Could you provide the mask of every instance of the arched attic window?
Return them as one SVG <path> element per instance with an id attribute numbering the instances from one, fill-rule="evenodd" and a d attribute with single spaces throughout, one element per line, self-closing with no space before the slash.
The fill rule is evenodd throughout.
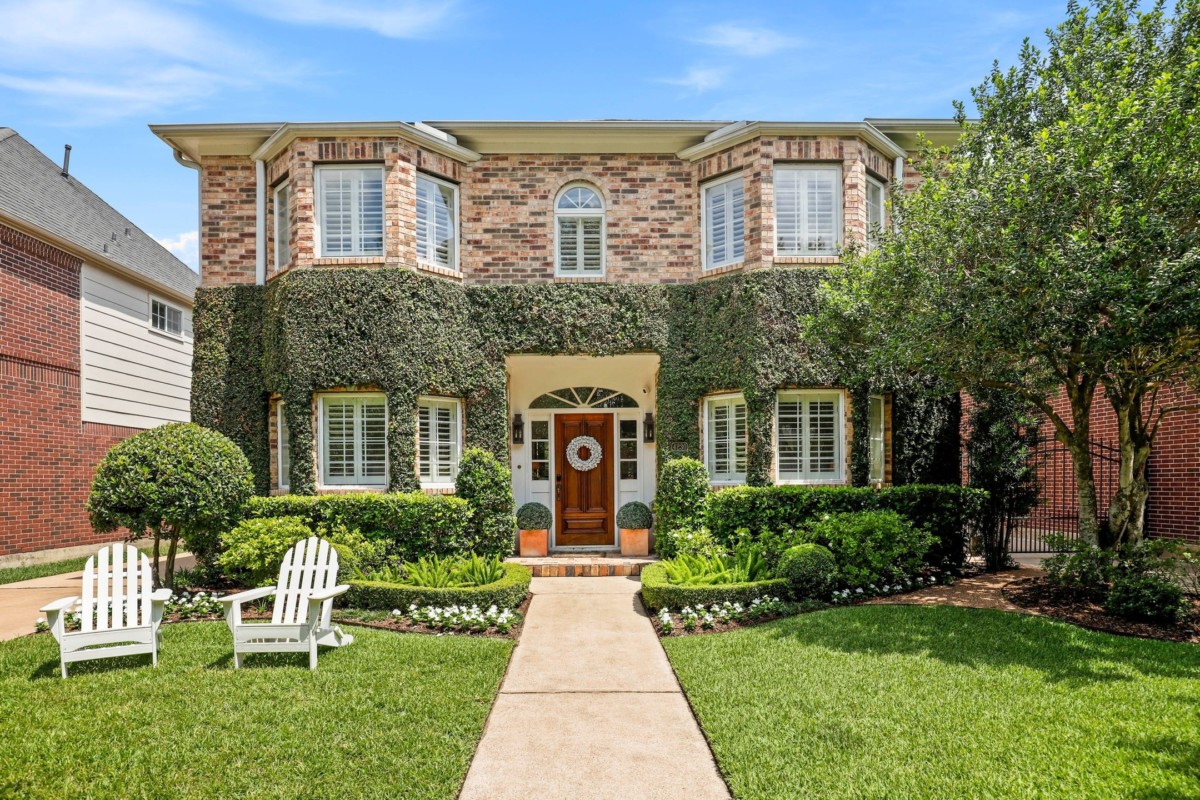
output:
<path id="1" fill-rule="evenodd" d="M 604 257 L 605 243 L 604 204 L 598 190 L 586 184 L 569 184 L 558 193 L 555 203 L 556 239 L 556 274 L 564 276 L 603 276 L 605 268 Z"/>

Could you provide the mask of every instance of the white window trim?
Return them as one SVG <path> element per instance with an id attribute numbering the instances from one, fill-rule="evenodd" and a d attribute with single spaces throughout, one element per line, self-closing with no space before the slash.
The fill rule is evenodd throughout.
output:
<path id="1" fill-rule="evenodd" d="M 290 190 L 290 181 L 286 179 L 277 185 L 273 192 L 274 224 L 274 255 L 275 270 L 281 270 L 286 263 L 291 263 L 290 215 L 288 207 L 281 210 L 280 193 L 286 190 Z M 285 262 L 281 259 L 280 248 L 280 216 L 282 210 L 285 227 L 288 232 L 288 245 L 289 255 Z"/>
<path id="2" fill-rule="evenodd" d="M 882 202 L 880 209 L 879 229 L 881 233 L 886 229 L 887 221 L 887 213 L 888 191 L 887 185 L 882 181 L 868 174 L 867 179 L 868 186 L 873 186 L 879 189 Z M 866 244 L 868 248 L 873 248 L 875 245 L 872 239 L 872 233 L 870 219 L 870 195 L 868 190 L 865 196 L 867 215 L 867 229 Z"/>
<path id="3" fill-rule="evenodd" d="M 384 258 L 387 251 L 387 178 L 385 165 L 375 162 L 366 162 L 362 163 L 336 163 L 317 165 L 314 169 L 314 223 L 317 258 Z M 363 253 L 356 248 L 354 252 L 335 255 L 326 254 L 324 246 L 324 233 L 322 224 L 323 214 L 323 191 L 322 176 L 324 172 L 338 169 L 376 169 L 380 172 L 383 186 L 383 197 L 382 212 L 383 216 L 382 237 L 382 247 L 380 253 Z"/>
<path id="4" fill-rule="evenodd" d="M 286 420 L 285 405 L 284 401 L 277 401 L 276 406 L 276 450 L 277 488 L 281 490 L 290 490 L 290 464 L 288 469 L 284 469 L 283 455 L 284 449 Z M 290 429 L 287 436 L 289 457 L 290 462 Z"/>
<path id="5" fill-rule="evenodd" d="M 181 342 L 186 341 L 185 333 L 187 329 L 186 320 L 186 311 L 183 306 L 167 300 L 160 296 L 153 294 L 148 294 L 147 307 L 147 327 L 149 331 L 157 335 Z M 176 333 L 156 327 L 154 323 L 153 305 L 156 301 L 170 309 L 180 311 L 180 332 Z"/>
<path id="6" fill-rule="evenodd" d="M 887 469 L 887 452 L 886 431 L 887 427 L 886 400 L 885 395 L 873 394 L 868 396 L 867 432 L 868 440 L 868 482 L 881 484 L 885 482 Z M 882 444 L 878 475 L 871 470 L 870 457 L 873 451 L 873 443 L 871 439 L 871 405 L 879 403 L 880 415 L 880 436 Z"/>
<path id="7" fill-rule="evenodd" d="M 388 424 L 388 412 L 386 395 L 380 392 L 324 392 L 317 395 L 318 404 L 317 415 L 318 429 L 317 434 L 318 448 L 318 488 L 344 490 L 362 489 L 371 491 L 386 490 L 390 474 L 390 454 L 385 435 L 385 453 L 383 482 L 367 484 L 330 483 L 326 478 L 327 432 L 324 411 L 324 405 L 327 400 L 338 398 L 370 397 L 383 399 L 385 412 L 385 432 Z"/>
<path id="8" fill-rule="evenodd" d="M 556 277 L 602 279 L 606 277 L 607 269 L 607 202 L 599 188 L 586 181 L 573 181 L 561 187 L 554 197 L 553 204 L 554 248 L 554 268 Z M 561 267 L 560 248 L 560 230 L 559 217 L 583 218 L 600 217 L 600 271 L 596 273 L 589 273 L 582 270 L 564 272 Z M 601 202 L 601 209 L 559 209 L 559 203 L 564 193 L 575 187 L 584 187 L 594 192 Z"/>
<path id="9" fill-rule="evenodd" d="M 744 263 L 745 257 L 745 242 L 743 241 L 742 254 L 740 258 L 710 264 L 708 258 L 709 216 L 707 198 L 709 191 L 718 186 L 736 181 L 743 181 L 743 240 L 745 235 L 745 186 L 743 172 L 739 170 L 728 175 L 701 184 L 700 200 L 701 220 L 701 250 L 702 270 L 705 271 L 734 266 Z"/>
<path id="10" fill-rule="evenodd" d="M 846 427 L 845 412 L 845 394 L 839 390 L 813 390 L 781 390 L 776 393 L 776 399 L 773 422 L 774 468 L 776 485 L 843 485 L 845 480 Z M 781 399 L 791 400 L 795 399 L 814 400 L 834 399 L 836 403 L 835 414 L 837 422 L 835 462 L 837 469 L 836 476 L 822 479 L 789 478 L 785 479 L 781 477 L 779 458 L 778 433 L 779 405 Z"/>
<path id="11" fill-rule="evenodd" d="M 450 269 L 456 272 L 461 272 L 460 249 L 460 187 L 456 184 L 423 172 L 417 172 L 417 180 L 424 179 L 452 190 L 453 206 L 451 211 L 452 217 L 451 224 L 453 232 L 452 265 L 448 266 L 437 264 L 436 260 L 432 260 L 418 250 L 417 259 L 418 263 L 441 269 Z"/>
<path id="12" fill-rule="evenodd" d="M 776 257 L 813 257 L 824 258 L 837 256 L 845 243 L 845 224 L 844 220 L 845 194 L 844 178 L 841 165 L 824 162 L 775 163 L 772 170 L 776 173 L 786 171 L 825 170 L 836 172 L 835 180 L 836 194 L 834 205 L 834 223 L 833 228 L 835 241 L 833 250 L 817 253 L 806 251 L 786 251 L 778 248 L 779 224 L 776 201 L 773 238 L 772 242 Z"/>
<path id="13" fill-rule="evenodd" d="M 735 400 L 745 404 L 744 394 L 740 392 L 729 392 L 705 396 L 701 404 L 701 437 L 703 462 L 708 476 L 709 484 L 715 486 L 726 486 L 743 485 L 746 481 L 746 473 L 729 473 L 732 477 L 715 478 L 711 469 L 710 462 L 708 429 L 709 425 L 709 407 L 710 403 Z M 747 440 L 749 432 L 749 411 L 747 406 Z"/>
<path id="14" fill-rule="evenodd" d="M 461 461 L 464 444 L 464 433 L 463 404 L 460 398 L 426 395 L 420 395 L 417 400 L 416 441 L 415 457 L 414 462 L 418 480 L 422 489 L 456 489 L 456 480 L 447 481 L 437 480 L 425 480 L 421 477 L 419 412 L 421 404 L 438 405 L 446 405 L 453 404 L 456 408 L 454 438 L 458 448 L 457 452 L 458 460 Z"/>

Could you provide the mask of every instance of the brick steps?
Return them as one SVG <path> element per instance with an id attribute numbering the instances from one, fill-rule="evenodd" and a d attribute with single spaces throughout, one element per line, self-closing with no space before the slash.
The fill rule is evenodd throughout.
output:
<path id="1" fill-rule="evenodd" d="M 629 557 L 598 555 L 584 556 L 553 556 L 533 558 L 512 557 L 506 560 L 530 567 L 534 577 L 593 577 L 638 576 L 645 566 L 658 560 L 656 557 Z"/>

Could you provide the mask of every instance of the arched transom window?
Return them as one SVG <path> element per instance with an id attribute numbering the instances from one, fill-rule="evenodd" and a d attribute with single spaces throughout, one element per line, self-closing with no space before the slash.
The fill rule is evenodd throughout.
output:
<path id="1" fill-rule="evenodd" d="M 602 276 L 604 272 L 605 230 L 603 201 L 597 190 L 585 184 L 570 184 L 560 192 L 555 202 L 556 236 L 556 273 L 565 276 Z"/>
<path id="2" fill-rule="evenodd" d="M 638 408 L 638 404 L 634 399 L 623 393 L 608 389 L 595 387 L 570 387 L 552 391 L 537 397 L 530 405 L 531 409 L 609 408 Z"/>

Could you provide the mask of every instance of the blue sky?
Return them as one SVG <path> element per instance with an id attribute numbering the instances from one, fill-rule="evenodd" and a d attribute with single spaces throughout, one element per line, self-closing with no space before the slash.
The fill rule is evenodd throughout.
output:
<path id="1" fill-rule="evenodd" d="M 953 98 L 966 99 L 995 59 L 1011 64 L 1026 35 L 1041 43 L 1044 29 L 1061 21 L 1066 1 L 988 0 L 961 3 L 846 0 L 839 2 L 501 2 L 497 0 L 225 0 L 0 0 L 0 126 L 12 127 L 57 161 L 66 142 L 73 145 L 72 172 L 140 226 L 195 266 L 196 180 L 146 128 L 149 123 L 310 120 L 530 119 L 634 118 L 817 120 L 949 116 Z"/>

